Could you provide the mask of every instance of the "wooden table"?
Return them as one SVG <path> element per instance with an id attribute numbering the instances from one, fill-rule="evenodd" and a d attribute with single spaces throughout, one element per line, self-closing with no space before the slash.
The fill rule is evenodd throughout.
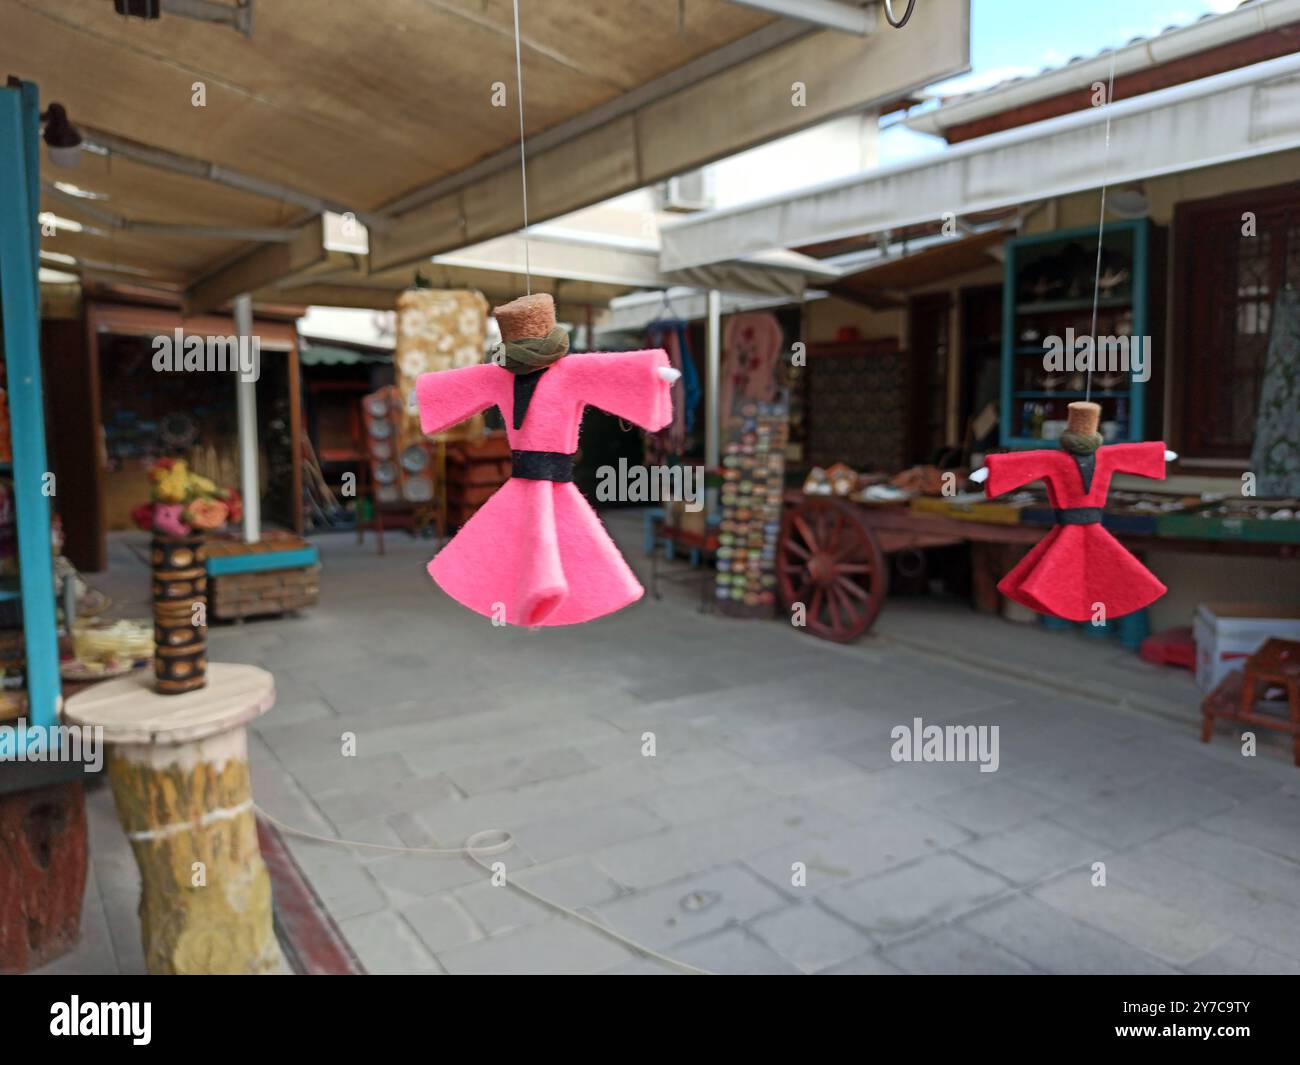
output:
<path id="1" fill-rule="evenodd" d="M 211 663 L 206 687 L 179 695 L 158 695 L 148 674 L 136 674 L 96 685 L 68 699 L 63 714 L 67 723 L 102 728 L 107 750 L 107 768 L 118 812 L 143 878 L 140 912 L 146 964 L 154 974 L 241 974 L 274 972 L 282 961 L 272 926 L 270 881 L 259 850 L 249 774 L 245 725 L 271 708 L 275 697 L 273 677 L 266 670 L 246 665 Z"/>

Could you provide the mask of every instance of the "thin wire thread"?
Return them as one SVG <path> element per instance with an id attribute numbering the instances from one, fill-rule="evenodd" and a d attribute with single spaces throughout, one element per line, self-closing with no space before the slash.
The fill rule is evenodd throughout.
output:
<path id="1" fill-rule="evenodd" d="M 516 62 L 521 174 L 523 218 L 523 239 L 525 263 L 526 294 L 531 296 L 531 270 L 528 231 L 529 224 L 526 161 L 524 107 L 521 52 L 521 43 L 518 0 L 513 0 L 514 37 Z"/>
<path id="2" fill-rule="evenodd" d="M 1117 50 L 1112 48 L 1106 101 L 1105 148 L 1103 160 L 1103 179 L 1101 191 L 1097 257 L 1094 281 L 1094 295 L 1091 325 L 1091 335 L 1093 343 L 1093 354 L 1089 361 L 1086 378 L 1085 401 L 1091 401 L 1091 387 L 1093 368 L 1096 361 L 1098 312 L 1099 304 L 1106 202 L 1108 182 L 1107 176 L 1110 150 L 1111 108 L 1113 101 L 1116 55 Z"/>
<path id="3" fill-rule="evenodd" d="M 468 837 L 464 846 L 459 848 L 418 848 L 349 840 L 312 833 L 285 823 L 254 802 L 259 814 L 283 832 L 301 839 L 338 847 L 434 857 L 467 857 L 490 873 L 491 867 L 483 858 L 501 855 L 512 848 L 515 842 L 512 834 L 504 830 L 492 829 L 478 831 Z M 709 971 L 675 959 L 651 949 L 599 922 L 533 891 L 508 877 L 504 882 L 507 886 L 548 908 L 586 925 L 599 933 L 628 947 L 635 952 L 691 975 L 715 975 Z"/>

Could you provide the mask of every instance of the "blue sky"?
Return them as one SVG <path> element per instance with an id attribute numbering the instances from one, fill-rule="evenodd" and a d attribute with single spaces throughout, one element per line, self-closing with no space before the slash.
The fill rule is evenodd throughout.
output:
<path id="1" fill-rule="evenodd" d="M 944 91 L 971 91 L 1011 77 L 1034 74 L 1046 67 L 1061 66 L 1074 56 L 1087 56 L 1125 43 L 1137 36 L 1150 37 L 1172 25 L 1187 25 L 1203 15 L 1235 9 L 1239 0 L 1029 0 L 972 0 L 971 74 L 940 85 Z M 881 136 L 881 164 L 897 162 L 939 147 L 937 140 L 901 128 L 888 130 Z"/>

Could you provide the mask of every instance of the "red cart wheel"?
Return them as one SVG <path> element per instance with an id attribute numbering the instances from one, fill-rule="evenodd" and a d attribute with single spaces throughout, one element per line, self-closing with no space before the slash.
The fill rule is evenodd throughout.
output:
<path id="1" fill-rule="evenodd" d="M 803 603 L 805 628 L 819 637 L 838 642 L 852 642 L 869 629 L 882 608 L 887 591 L 887 570 L 884 556 L 875 537 L 853 505 L 834 498 L 807 497 L 801 502 L 785 508 L 777 560 L 778 580 L 783 601 L 788 609 Z"/>

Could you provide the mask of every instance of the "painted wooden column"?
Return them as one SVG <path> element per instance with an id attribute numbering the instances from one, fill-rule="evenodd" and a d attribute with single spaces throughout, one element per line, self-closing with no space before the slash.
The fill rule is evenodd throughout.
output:
<path id="1" fill-rule="evenodd" d="M 107 769 L 120 819 L 133 849 L 142 879 L 140 913 L 145 959 L 153 974 L 251 974 L 277 972 L 282 962 L 273 930 L 270 881 L 259 850 L 248 763 L 246 724 L 274 705 L 274 683 L 271 674 L 252 666 L 214 663 L 209 666 L 207 687 L 183 694 L 163 696 L 153 690 L 151 677 L 136 675 L 105 682 L 69 699 L 64 716 L 73 724 L 102 728 L 108 749 Z"/>
<path id="2" fill-rule="evenodd" d="M 244 379 L 242 374 L 237 377 L 237 421 L 240 462 L 240 488 L 243 510 L 242 532 L 245 543 L 257 543 L 260 538 L 260 482 L 256 392 L 256 381 Z M 253 321 L 251 296 L 245 292 L 234 299 L 234 319 L 241 346 L 252 344 Z M 299 447 L 296 435 L 293 447 Z M 300 494 L 295 504 L 300 504 Z"/>

